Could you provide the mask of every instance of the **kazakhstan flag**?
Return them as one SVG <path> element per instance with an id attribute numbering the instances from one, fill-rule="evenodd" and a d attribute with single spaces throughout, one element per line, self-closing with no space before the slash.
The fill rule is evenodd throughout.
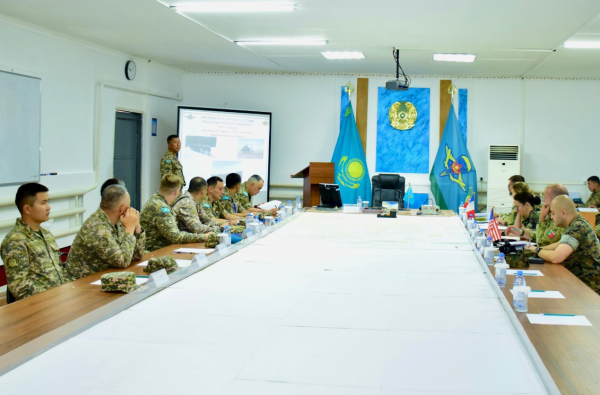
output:
<path id="1" fill-rule="evenodd" d="M 477 177 L 476 170 L 467 149 L 464 138 L 462 137 L 453 105 L 452 104 L 435 160 L 430 174 L 431 190 L 438 206 L 442 209 L 458 210 L 459 205 L 464 205 L 470 187 L 477 192 Z M 475 207 L 477 207 L 477 194 L 475 191 Z"/>
<path id="2" fill-rule="evenodd" d="M 358 196 L 361 196 L 362 200 L 370 201 L 371 197 L 371 184 L 368 170 L 366 164 L 366 158 L 356 125 L 352 107 L 347 93 L 342 86 L 342 102 L 340 120 L 340 131 L 334 152 L 331 160 L 335 165 L 335 183 L 339 184 L 341 196 L 343 204 L 356 204 Z"/>

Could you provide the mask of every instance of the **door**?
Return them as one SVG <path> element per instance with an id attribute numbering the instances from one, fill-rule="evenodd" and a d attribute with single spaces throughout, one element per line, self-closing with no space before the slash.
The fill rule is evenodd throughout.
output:
<path id="1" fill-rule="evenodd" d="M 141 114 L 121 111 L 117 111 L 116 115 L 114 148 L 113 169 L 114 177 L 124 181 L 131 198 L 131 206 L 141 211 L 141 129 L 142 123 L 141 118 Z"/>

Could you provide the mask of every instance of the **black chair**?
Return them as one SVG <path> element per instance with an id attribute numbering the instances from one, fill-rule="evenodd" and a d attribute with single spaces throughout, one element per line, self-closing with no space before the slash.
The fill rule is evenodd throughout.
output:
<path id="1" fill-rule="evenodd" d="M 13 296 L 7 286 L 6 293 L 7 305 L 12 303 L 15 302 L 16 302 L 16 298 Z"/>
<path id="2" fill-rule="evenodd" d="M 372 194 L 371 207 L 382 207 L 382 201 L 395 201 L 399 203 L 399 208 L 403 208 L 403 200 L 405 192 L 405 178 L 400 176 L 397 174 L 380 174 L 372 177 Z"/>

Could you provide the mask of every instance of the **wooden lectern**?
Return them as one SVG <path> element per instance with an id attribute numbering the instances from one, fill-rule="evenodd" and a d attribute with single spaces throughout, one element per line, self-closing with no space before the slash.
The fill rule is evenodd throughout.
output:
<path id="1" fill-rule="evenodd" d="M 334 176 L 335 168 L 334 163 L 328 162 L 310 162 L 309 166 L 294 175 L 291 175 L 291 178 L 304 178 L 303 191 L 303 207 L 310 207 L 320 205 L 320 196 L 319 183 L 334 183 Z"/>

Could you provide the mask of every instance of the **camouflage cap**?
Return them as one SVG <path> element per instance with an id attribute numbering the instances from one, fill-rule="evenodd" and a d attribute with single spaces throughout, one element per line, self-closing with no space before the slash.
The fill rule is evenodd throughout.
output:
<path id="1" fill-rule="evenodd" d="M 243 232 L 245 228 L 245 226 L 241 226 L 237 225 L 239 226 L 231 226 L 230 229 L 231 233 L 235 233 L 238 234 Z"/>
<path id="2" fill-rule="evenodd" d="M 122 292 L 129 293 L 140 287 L 136 283 L 136 277 L 134 272 L 112 272 L 101 275 L 101 290 L 105 292 Z"/>
<path id="3" fill-rule="evenodd" d="M 205 242 L 205 247 L 210 248 L 214 248 L 219 244 L 220 240 L 218 236 L 216 234 L 212 233 L 210 234 L 209 234 Z"/>
<path id="4" fill-rule="evenodd" d="M 168 255 L 167 256 L 151 258 L 148 262 L 147 266 L 143 270 L 146 272 L 152 273 L 164 268 L 168 274 L 169 274 L 179 269 L 179 267 L 175 259 L 172 256 Z"/>

